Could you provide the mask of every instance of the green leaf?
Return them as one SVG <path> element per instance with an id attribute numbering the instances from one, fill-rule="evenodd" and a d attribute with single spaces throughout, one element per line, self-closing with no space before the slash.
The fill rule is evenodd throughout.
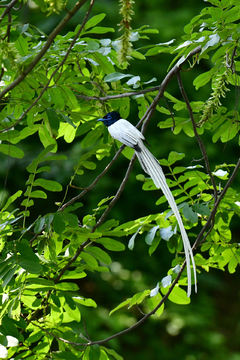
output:
<path id="1" fill-rule="evenodd" d="M 100 22 L 106 17 L 106 14 L 104 13 L 103 13 L 93 16 L 90 20 L 89 19 L 85 25 L 84 29 L 86 30 L 92 27 L 97 25 Z"/>
<path id="2" fill-rule="evenodd" d="M 53 144 L 51 144 L 45 148 L 44 149 L 38 156 L 36 159 L 35 158 L 29 166 L 28 164 L 27 171 L 30 173 L 35 173 L 36 169 L 38 164 L 43 161 L 45 157 L 50 151 L 54 149 L 55 145 Z"/>
<path id="3" fill-rule="evenodd" d="M 29 207 L 34 205 L 34 201 L 32 200 L 26 199 L 22 201 L 21 206 Z"/>
<path id="4" fill-rule="evenodd" d="M 88 132 L 84 139 L 81 142 L 81 144 L 82 148 L 86 148 L 91 146 L 94 145 L 98 138 L 102 135 L 103 131 L 103 126 L 99 126 L 99 127 L 95 129 Z"/>
<path id="5" fill-rule="evenodd" d="M 104 34 L 108 32 L 115 32 L 114 28 L 106 27 L 95 27 L 90 30 L 83 33 L 86 34 L 92 34 L 90 33 L 97 34 Z"/>
<path id="6" fill-rule="evenodd" d="M 152 254 L 157 248 L 160 242 L 161 238 L 162 237 L 155 237 L 152 242 L 150 246 L 148 251 L 150 256 L 152 255 Z"/>
<path id="7" fill-rule="evenodd" d="M 122 308 L 123 307 L 127 306 L 128 305 L 129 305 L 131 299 L 127 299 L 122 302 L 116 307 L 112 310 L 111 311 L 109 315 L 111 315 L 116 311 Z"/>
<path id="8" fill-rule="evenodd" d="M 38 186 L 42 187 L 47 190 L 52 191 L 62 191 L 62 186 L 57 182 L 52 180 L 42 179 L 37 179 L 33 182 L 33 186 Z"/>
<path id="9" fill-rule="evenodd" d="M 123 357 L 122 357 L 113 350 L 111 349 L 109 349 L 103 346 L 100 347 L 105 350 L 105 352 L 112 356 L 117 360 L 124 360 Z"/>
<path id="10" fill-rule="evenodd" d="M 51 145 L 54 145 L 54 149 L 53 147 L 52 152 L 56 152 L 57 150 L 57 143 L 55 139 L 52 135 L 48 130 L 46 126 L 42 124 L 38 131 L 39 137 L 44 147 L 46 148 Z"/>
<path id="11" fill-rule="evenodd" d="M 58 351 L 54 353 L 54 359 L 67 360 L 79 360 L 79 357 L 73 354 L 72 352 L 68 351 Z M 85 360 L 85 358 L 83 359 Z"/>
<path id="12" fill-rule="evenodd" d="M 41 272 L 43 268 L 42 268 L 41 264 L 35 262 L 35 261 L 28 260 L 24 260 L 19 262 L 19 266 L 20 266 L 28 272 L 34 274 L 40 273 Z"/>
<path id="13" fill-rule="evenodd" d="M 65 85 L 61 85 L 61 94 L 64 99 L 66 103 L 69 107 L 70 109 L 75 110 L 77 107 L 78 109 L 78 102 L 73 92 Z"/>
<path id="14" fill-rule="evenodd" d="M 117 72 L 115 72 L 110 74 L 109 74 L 105 76 L 104 81 L 107 82 L 115 82 L 124 78 L 129 77 L 133 77 L 133 75 L 131 74 L 125 74 Z"/>
<path id="15" fill-rule="evenodd" d="M 40 190 L 35 190 L 37 191 L 32 191 L 29 196 L 33 198 L 40 198 L 45 199 L 47 198 L 47 194 L 44 192 Z"/>
<path id="16" fill-rule="evenodd" d="M 168 157 L 168 164 L 169 166 L 173 164 L 177 161 L 182 159 L 186 156 L 185 155 L 184 153 L 178 153 L 174 151 L 171 151 Z"/>
<path id="17" fill-rule="evenodd" d="M 75 130 L 77 127 L 72 121 L 69 117 L 63 114 L 60 114 L 64 121 L 71 125 Z"/>
<path id="18" fill-rule="evenodd" d="M 80 322 L 81 318 L 81 314 L 78 307 L 74 304 L 74 307 L 69 305 L 69 303 L 65 303 L 64 305 L 64 309 L 65 309 L 69 317 L 74 320 L 78 322 Z"/>
<path id="19" fill-rule="evenodd" d="M 21 56 L 25 56 L 28 52 L 28 42 L 26 38 L 21 35 L 20 35 L 16 41 L 15 40 L 15 45 Z"/>
<path id="20" fill-rule="evenodd" d="M 183 208 L 183 213 L 184 217 L 192 223 L 194 223 L 198 222 L 198 217 L 197 213 L 192 210 L 192 206 L 191 208 L 188 204 L 184 204 L 186 205 Z"/>
<path id="21" fill-rule="evenodd" d="M 131 52 L 131 56 L 137 59 L 144 60 L 146 59 L 144 55 L 138 51 L 134 50 Z"/>
<path id="22" fill-rule="evenodd" d="M 93 162 L 87 161 L 83 161 L 82 164 L 85 168 L 91 170 L 95 170 L 96 168 L 96 164 Z"/>
<path id="23" fill-rule="evenodd" d="M 68 212 L 64 211 L 62 214 L 64 219 L 69 225 L 69 226 L 73 228 L 77 228 L 79 227 L 78 218 L 76 214 L 72 214 Z"/>
<path id="24" fill-rule="evenodd" d="M 61 90 L 57 87 L 51 87 L 53 88 L 48 88 L 48 91 L 51 97 L 52 101 L 56 106 L 58 110 L 62 110 L 64 108 L 65 104 L 64 100 L 61 94 Z"/>
<path id="25" fill-rule="evenodd" d="M 229 263 L 228 264 L 228 270 L 230 274 L 234 273 L 236 271 L 236 267 L 240 264 L 239 263 L 238 259 L 239 257 L 238 258 L 235 252 L 234 257 L 233 255 Z"/>
<path id="26" fill-rule="evenodd" d="M 145 290 L 145 291 L 135 294 L 130 301 L 128 309 L 129 308 L 130 308 L 134 305 L 142 303 L 145 298 L 150 295 L 150 290 Z"/>
<path id="27" fill-rule="evenodd" d="M 95 240 L 95 242 L 102 244 L 106 249 L 114 251 L 121 251 L 125 250 L 125 245 L 120 242 L 110 238 L 101 237 L 103 238 Z M 102 232 L 102 229 L 101 230 Z"/>
<path id="28" fill-rule="evenodd" d="M 22 159 L 24 156 L 24 152 L 20 149 L 13 145 L 10 145 L 0 144 L 0 152 L 4 153 L 6 155 L 10 156 L 14 158 Z"/>
<path id="29" fill-rule="evenodd" d="M 89 267 L 93 269 L 98 267 L 98 263 L 96 259 L 91 254 L 84 252 L 82 252 L 81 255 L 81 257 Z"/>
<path id="30" fill-rule="evenodd" d="M 62 212 L 58 212 L 54 214 L 53 223 L 53 228 L 56 233 L 60 235 L 62 234 L 65 229 L 65 220 L 63 215 Z"/>
<path id="31" fill-rule="evenodd" d="M 15 267 L 11 267 L 8 272 L 4 275 L 3 280 L 2 286 L 3 288 L 8 285 L 9 281 L 10 282 L 14 275 L 17 269 L 17 266 L 13 266 Z"/>
<path id="32" fill-rule="evenodd" d="M 200 87 L 201 87 L 208 83 L 212 78 L 213 75 L 216 71 L 215 67 L 208 71 L 203 73 L 196 77 L 193 83 L 197 91 Z"/>
<path id="33" fill-rule="evenodd" d="M 12 142 L 11 140 L 15 139 L 19 137 L 20 132 L 16 130 L 7 130 L 3 133 L 0 133 L 0 140 L 4 140 Z"/>
<path id="34" fill-rule="evenodd" d="M 133 234 L 129 241 L 128 246 L 129 249 L 132 250 L 133 250 L 134 246 L 135 239 L 142 227 L 143 226 L 139 227 L 137 231 Z"/>
<path id="35" fill-rule="evenodd" d="M 91 299 L 82 297 L 83 296 L 74 296 L 73 298 L 74 302 L 75 302 L 84 306 L 97 308 L 97 305 L 95 301 Z"/>
<path id="36" fill-rule="evenodd" d="M 210 215 L 211 212 L 207 205 L 201 204 L 193 204 L 192 207 L 195 212 L 200 214 L 203 215 Z"/>
<path id="37" fill-rule="evenodd" d="M 28 276 L 27 278 L 27 282 L 30 283 L 35 284 L 39 284 L 45 286 L 49 286 L 49 288 L 53 288 L 55 286 L 54 281 L 41 278 L 34 276 Z"/>
<path id="38" fill-rule="evenodd" d="M 171 293 L 170 294 L 168 298 L 168 299 L 174 303 L 181 305 L 186 305 L 190 303 L 190 297 L 188 297 L 186 292 L 181 288 L 179 286 L 175 286 Z M 164 295 L 168 292 L 168 288 L 164 288 L 163 287 L 162 292 Z"/>
<path id="39" fill-rule="evenodd" d="M 156 296 L 148 298 L 147 301 L 147 303 L 149 307 L 150 311 L 154 310 L 161 301 L 162 299 L 162 297 L 159 292 Z M 163 312 L 164 308 L 164 303 L 163 303 L 160 308 L 156 311 L 156 313 L 159 317 Z"/>
<path id="40" fill-rule="evenodd" d="M 51 170 L 49 166 L 43 166 L 39 168 L 38 168 L 35 173 L 38 174 L 36 173 L 46 172 L 50 172 Z"/>
<path id="41" fill-rule="evenodd" d="M 105 264 L 110 265 L 112 261 L 110 257 L 106 252 L 101 249 L 100 248 L 91 246 L 92 247 L 88 247 L 85 251 L 86 251 L 91 254 L 100 261 L 104 263 Z"/>
<path id="42" fill-rule="evenodd" d="M 55 109 L 50 108 L 46 108 L 46 111 L 47 115 L 50 125 L 53 130 L 57 130 L 59 129 L 59 125 L 60 121 Z"/>
<path id="43" fill-rule="evenodd" d="M 11 204 L 19 197 L 22 195 L 22 190 L 18 190 L 15 194 L 9 197 L 6 203 L 1 210 L 1 212 L 5 211 L 9 206 Z"/>
<path id="44" fill-rule="evenodd" d="M 45 332 L 41 330 L 37 329 L 39 330 L 35 330 L 34 332 L 30 333 L 29 337 L 26 340 L 26 342 L 32 344 L 30 343 L 34 343 L 41 339 L 45 334 Z"/>
<path id="45" fill-rule="evenodd" d="M 45 224 L 45 220 L 42 216 L 40 219 L 38 219 L 34 228 L 34 232 L 37 233 L 39 233 L 43 228 Z"/>
<path id="46" fill-rule="evenodd" d="M 73 291 L 78 291 L 79 289 L 78 285 L 74 283 L 61 282 L 61 283 L 56 284 L 55 286 L 57 290 L 66 291 L 66 292 Z"/>

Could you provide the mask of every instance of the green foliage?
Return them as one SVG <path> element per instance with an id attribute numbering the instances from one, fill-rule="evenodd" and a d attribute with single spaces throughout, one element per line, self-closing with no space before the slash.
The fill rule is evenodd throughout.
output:
<path id="1" fill-rule="evenodd" d="M 79 200 L 91 191 L 101 179 L 105 177 L 111 166 L 117 160 L 121 150 L 109 161 L 115 143 L 97 119 L 110 110 L 117 110 L 126 118 L 134 105 L 141 119 L 149 108 L 158 110 L 162 119 L 155 130 L 172 128 L 175 135 L 182 133 L 196 146 L 195 138 L 199 139 L 202 134 L 210 134 L 213 146 L 218 142 L 238 141 L 239 115 L 235 104 L 224 102 L 224 97 L 239 85 L 239 1 L 213 1 L 187 24 L 181 44 L 175 46 L 172 41 L 133 48 L 133 43 L 146 40 L 146 34 L 157 34 L 157 30 L 143 27 L 132 31 L 129 23 L 133 14 L 133 1 L 121 1 L 125 36 L 115 40 L 109 38 L 114 28 L 100 26 L 106 14 L 97 14 L 63 35 L 54 30 L 48 37 L 31 24 L 20 24 L 18 17 L 8 18 L 1 6 L 1 40 L 0 63 L 1 67 L 0 100 L 0 151 L 5 158 L 17 159 L 26 163 L 25 185 L 19 184 L 18 192 L 9 194 L 0 211 L 0 297 L 2 305 L 0 313 L 0 357 L 11 359 L 123 359 L 114 350 L 104 347 L 99 339 L 91 341 L 82 318 L 88 307 L 97 312 L 98 306 L 94 299 L 85 297 L 81 281 L 94 273 L 95 282 L 111 274 L 114 254 L 126 250 L 122 238 L 128 237 L 128 246 L 133 255 L 139 238 L 143 233 L 149 256 L 153 257 L 166 240 L 168 252 L 176 255 L 165 277 L 157 280 L 157 286 L 152 290 L 150 282 L 146 288 L 119 302 L 110 313 L 115 315 L 117 309 L 127 313 L 137 306 L 160 317 L 166 307 L 165 296 L 172 304 L 185 305 L 190 303 L 185 290 L 187 283 L 182 252 L 182 242 L 173 213 L 167 209 L 165 196 L 158 198 L 151 214 L 136 219 L 126 210 L 124 223 L 106 217 L 116 203 L 125 186 L 124 180 L 115 196 L 110 193 L 95 203 L 90 214 Z M 204 165 L 182 166 L 185 154 L 171 151 L 167 158 L 159 161 L 167 170 L 167 182 L 176 200 L 189 236 L 195 240 L 196 263 L 199 273 L 213 268 L 234 273 L 239 263 L 240 254 L 239 245 L 232 236 L 231 225 L 233 217 L 240 215 L 240 195 L 232 182 L 240 164 L 219 163 L 209 169 L 208 157 L 203 144 L 200 150 L 205 161 Z M 134 58 L 150 67 L 153 56 L 165 53 L 174 54 L 175 76 L 186 63 L 186 59 L 191 62 L 190 69 L 207 60 L 211 68 L 192 79 L 196 90 L 211 85 L 208 98 L 198 97 L 189 103 L 167 92 L 168 81 L 162 84 L 168 107 L 161 106 L 155 101 L 159 88 L 150 88 L 149 84 L 157 78 L 144 81 L 139 74 L 126 74 L 122 72 Z M 74 166 L 67 171 L 68 184 L 65 190 L 54 172 L 54 165 L 66 163 L 68 158 L 61 150 L 61 143 L 81 143 Z M 66 4 L 62 1 L 36 1 L 40 10 L 49 14 L 61 12 Z M 143 197 L 156 190 L 152 180 L 141 174 L 136 177 L 142 183 Z M 82 188 L 74 198 L 70 190 L 80 183 Z M 29 152 L 26 144 L 32 139 L 38 146 Z M 132 159 L 132 152 L 127 148 L 122 152 L 127 159 Z M 51 204 L 39 206 L 51 197 Z M 190 51 L 196 52 L 188 58 Z M 143 315 L 143 322 L 149 316 Z"/>

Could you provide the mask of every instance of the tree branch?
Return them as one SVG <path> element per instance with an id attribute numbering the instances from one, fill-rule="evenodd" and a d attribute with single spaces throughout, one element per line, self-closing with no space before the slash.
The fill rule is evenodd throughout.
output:
<path id="1" fill-rule="evenodd" d="M 4 5 L 0 5 L 0 7 L 6 7 L 6 8 L 3 13 L 1 17 L 0 18 L 0 24 L 3 19 L 11 10 L 18 1 L 19 0 L 13 0 L 8 4 Z"/>
<path id="2" fill-rule="evenodd" d="M 189 113 L 193 128 L 194 133 L 199 145 L 199 147 L 203 156 L 205 163 L 206 168 L 211 180 L 213 186 L 214 192 L 214 198 L 216 204 L 217 198 L 217 189 L 215 181 L 213 175 L 211 171 L 210 165 L 206 150 L 203 142 L 197 131 L 197 129 L 193 114 L 192 108 L 189 101 L 187 96 L 182 82 L 180 70 L 177 74 L 177 77 L 180 90 L 187 107 Z"/>
<path id="3" fill-rule="evenodd" d="M 233 172 L 227 183 L 218 197 L 218 198 L 213 207 L 213 209 L 206 223 L 201 230 L 192 248 L 193 252 L 195 250 L 200 242 L 203 235 L 206 230 L 211 224 L 215 216 L 217 209 L 230 186 L 237 174 L 239 170 L 240 166 L 240 157 Z M 209 231 L 208 231 L 203 240 L 204 241 L 206 237 L 209 233 Z"/>
<path id="4" fill-rule="evenodd" d="M 79 0 L 71 10 L 67 12 L 66 16 L 63 19 L 52 32 L 48 37 L 48 38 L 45 44 L 40 51 L 33 60 L 28 66 L 14 81 L 4 88 L 2 92 L 0 94 L 0 98 L 1 100 L 4 96 L 6 94 L 13 89 L 20 83 L 24 80 L 26 76 L 30 73 L 41 59 L 47 51 L 53 42 L 55 38 L 65 26 L 69 21 L 83 5 L 87 0 Z M 12 7 L 13 5 L 18 1 L 14 0 L 9 4 L 13 3 Z M 8 8 L 3 12 L 10 11 L 9 5 Z"/>

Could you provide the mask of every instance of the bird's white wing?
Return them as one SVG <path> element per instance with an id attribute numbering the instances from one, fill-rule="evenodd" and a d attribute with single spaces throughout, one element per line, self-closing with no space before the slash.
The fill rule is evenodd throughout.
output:
<path id="1" fill-rule="evenodd" d="M 124 144 L 130 147 L 135 149 L 138 144 L 139 140 L 143 140 L 145 139 L 143 134 L 135 127 L 129 122 L 128 121 L 123 119 L 119 119 L 119 120 L 108 127 L 109 132 L 114 139 L 118 140 Z"/>

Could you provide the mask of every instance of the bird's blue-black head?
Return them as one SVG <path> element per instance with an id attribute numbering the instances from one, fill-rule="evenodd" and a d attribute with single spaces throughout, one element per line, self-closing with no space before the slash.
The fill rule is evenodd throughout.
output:
<path id="1" fill-rule="evenodd" d="M 97 121 L 101 121 L 108 127 L 117 121 L 121 118 L 120 114 L 117 112 L 113 111 L 108 113 L 104 116 L 104 117 L 97 120 Z"/>

